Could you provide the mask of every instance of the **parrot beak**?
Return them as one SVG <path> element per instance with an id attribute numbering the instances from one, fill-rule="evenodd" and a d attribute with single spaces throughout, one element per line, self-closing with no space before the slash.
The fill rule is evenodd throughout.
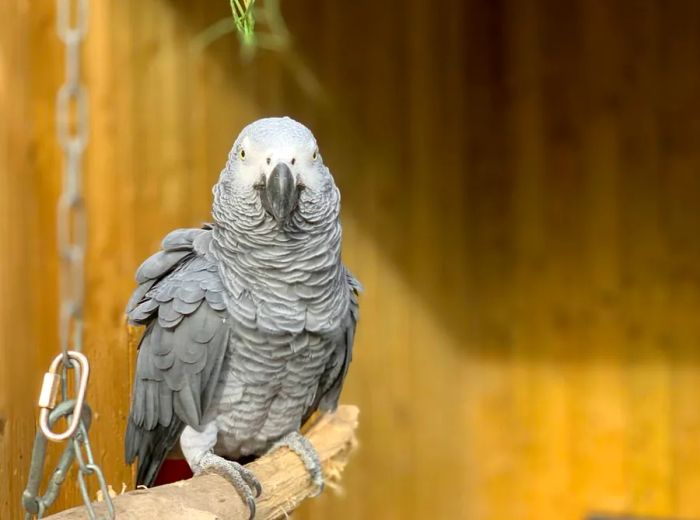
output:
<path id="1" fill-rule="evenodd" d="M 295 182 L 294 177 L 289 167 L 284 163 L 278 163 L 273 169 L 269 175 L 264 188 L 260 193 L 261 201 L 264 207 L 273 217 L 281 228 L 287 221 L 291 213 L 296 206 L 298 197 L 298 189 Z"/>

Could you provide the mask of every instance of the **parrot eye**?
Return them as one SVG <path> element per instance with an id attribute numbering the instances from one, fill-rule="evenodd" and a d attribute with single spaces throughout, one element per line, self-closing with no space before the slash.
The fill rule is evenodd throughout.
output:
<path id="1" fill-rule="evenodd" d="M 239 151 L 238 155 L 241 160 L 245 160 L 246 154 L 245 150 L 242 147 Z"/>
<path id="2" fill-rule="evenodd" d="M 316 150 L 313 152 L 312 159 L 314 162 L 318 157 L 318 150 Z"/>

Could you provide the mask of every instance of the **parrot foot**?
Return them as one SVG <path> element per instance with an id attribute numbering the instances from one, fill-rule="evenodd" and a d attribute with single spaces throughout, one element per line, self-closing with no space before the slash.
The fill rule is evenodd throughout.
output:
<path id="1" fill-rule="evenodd" d="M 200 460 L 197 466 L 195 473 L 199 474 L 205 472 L 215 473 L 224 477 L 231 483 L 243 500 L 247 503 L 250 513 L 251 520 L 255 517 L 256 511 L 256 503 L 254 499 L 261 495 L 262 489 L 258 480 L 252 472 L 237 462 L 227 460 L 208 451 Z"/>
<path id="2" fill-rule="evenodd" d="M 312 496 L 316 496 L 322 492 L 324 487 L 324 480 L 320 458 L 316 450 L 307 438 L 296 431 L 287 434 L 274 444 L 270 450 L 272 451 L 285 446 L 298 455 L 309 472 L 311 477 L 312 483 L 318 488 L 317 493 Z"/>

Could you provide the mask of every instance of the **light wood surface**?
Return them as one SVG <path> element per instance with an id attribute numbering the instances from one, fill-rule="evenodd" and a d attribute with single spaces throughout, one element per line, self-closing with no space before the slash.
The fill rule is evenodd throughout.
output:
<path id="1" fill-rule="evenodd" d="M 138 489 L 112 497 L 115 516 L 121 520 L 149 520 L 166 516 L 169 520 L 249 520 L 250 510 L 232 485 L 223 476 L 206 474 L 195 478 L 149 489 Z M 280 448 L 252 462 L 246 466 L 256 477 L 262 488 L 260 496 L 256 498 L 255 518 L 259 520 L 278 520 L 288 518 L 303 500 L 316 496 L 318 492 L 300 458 L 287 448 Z M 322 465 L 325 485 L 331 488 L 342 487 L 342 473 L 357 443 L 355 434 L 358 424 L 359 410 L 355 406 L 341 405 L 335 412 L 318 418 L 306 434 L 318 454 Z M 87 514 L 84 505 L 49 516 L 46 520 L 77 520 L 86 518 Z M 107 513 L 107 506 L 101 502 L 93 505 L 98 516 Z"/>
<path id="2" fill-rule="evenodd" d="M 700 71 L 700 2 L 689 0 L 531 0 L 282 2 L 303 68 L 285 55 L 264 51 L 248 64 L 239 59 L 235 38 L 223 38 L 201 53 L 191 49 L 192 39 L 210 23 L 230 13 L 227 2 L 93 0 L 84 70 L 90 94 L 92 131 L 86 166 L 90 240 L 87 262 L 88 308 L 85 349 L 94 369 L 88 397 L 96 415 L 91 436 L 97 457 L 114 489 L 133 482 L 121 455 L 134 353 L 122 315 L 136 268 L 169 230 L 208 220 L 212 185 L 241 126 L 258 116 L 286 113 L 310 124 L 343 192 L 344 259 L 365 286 L 355 356 L 343 398 L 361 408 L 360 450 L 345 474 L 343 497 L 328 493 L 302 506 L 295 519 L 581 519 L 589 511 L 624 511 L 647 515 L 700 517 Z M 53 1 L 0 1 L 0 281 L 0 375 L 6 387 L 0 394 L 0 518 L 18 518 L 36 415 L 35 402 L 41 376 L 56 351 L 55 203 L 59 187 L 60 157 L 54 136 L 54 96 L 62 78 L 62 49 L 55 34 Z M 324 93 L 310 95 L 298 82 L 299 71 L 311 70 Z M 56 508 L 79 504 L 79 493 L 70 481 Z"/>

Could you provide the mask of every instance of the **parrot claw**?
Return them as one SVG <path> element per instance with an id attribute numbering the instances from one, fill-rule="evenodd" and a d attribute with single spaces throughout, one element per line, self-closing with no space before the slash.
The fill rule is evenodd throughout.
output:
<path id="1" fill-rule="evenodd" d="M 247 503 L 250 513 L 251 520 L 255 517 L 256 511 L 256 505 L 255 498 L 259 497 L 262 492 L 262 488 L 257 478 L 249 469 L 234 461 L 227 460 L 210 452 L 205 454 L 199 462 L 196 473 L 202 473 L 206 472 L 215 473 L 224 477 L 231 483 L 241 497 Z"/>
<path id="2" fill-rule="evenodd" d="M 249 520 L 253 520 L 255 518 L 256 512 L 256 503 L 255 499 L 251 497 L 247 497 L 246 500 L 250 513 Z"/>
<path id="3" fill-rule="evenodd" d="M 316 450 L 307 438 L 296 431 L 287 434 L 274 444 L 270 450 L 272 451 L 284 446 L 288 448 L 299 456 L 310 474 L 312 482 L 317 488 L 317 492 L 313 496 L 319 495 L 324 490 L 324 480 L 320 458 Z"/>

